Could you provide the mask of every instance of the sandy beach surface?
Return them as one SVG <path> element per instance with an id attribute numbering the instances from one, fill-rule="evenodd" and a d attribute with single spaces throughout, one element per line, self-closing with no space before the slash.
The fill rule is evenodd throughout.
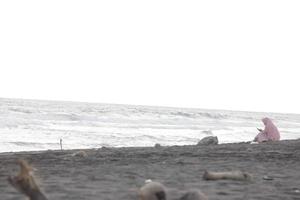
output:
<path id="1" fill-rule="evenodd" d="M 0 200 L 15 200 L 24 199 L 23 195 L 10 186 L 7 181 L 7 176 L 17 174 L 19 168 L 15 161 L 20 158 L 25 159 L 36 169 L 35 176 L 38 180 L 42 189 L 49 200 L 64 200 L 68 199 L 77 200 L 81 199 L 94 200 L 115 200 L 120 199 L 124 200 L 137 199 L 136 189 L 144 185 L 146 179 L 162 182 L 168 189 L 167 199 L 179 199 L 183 192 L 189 189 L 198 188 L 212 200 L 221 199 L 227 200 L 238 199 L 273 199 L 300 199 L 300 139 L 260 144 L 239 143 L 235 144 L 223 144 L 212 146 L 187 146 L 116 148 L 105 148 L 84 150 L 85 154 L 73 155 L 80 150 L 30 152 L 4 153 L 0 154 Z M 226 171 L 239 170 L 250 173 L 253 177 L 252 181 L 239 181 L 229 180 L 207 181 L 202 178 L 204 170 L 219 171 Z"/>

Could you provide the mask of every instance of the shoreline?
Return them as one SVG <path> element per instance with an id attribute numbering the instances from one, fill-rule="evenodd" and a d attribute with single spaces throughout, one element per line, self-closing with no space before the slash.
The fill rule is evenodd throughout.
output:
<path id="1" fill-rule="evenodd" d="M 290 142 L 300 140 L 300 138 L 296 138 L 298 139 L 290 139 L 282 140 L 274 142 L 269 142 L 258 144 L 260 143 L 251 143 L 251 141 L 240 142 L 220 143 L 216 145 L 199 145 L 195 144 L 179 145 L 160 145 L 160 147 L 155 147 L 155 145 L 151 146 L 139 146 L 119 147 L 105 147 L 105 146 L 97 148 L 82 148 L 62 149 L 52 149 L 42 150 L 22 151 L 0 152 L 0 158 L 1 156 L 2 155 L 21 154 L 37 154 L 47 152 L 66 152 L 71 151 L 69 152 L 80 151 L 88 151 L 106 149 L 130 149 L 149 148 L 163 148 L 178 147 L 197 146 L 201 147 L 208 146 L 220 146 L 220 145 L 224 146 L 228 145 L 229 146 L 241 144 L 259 145 L 266 144 L 273 144 L 285 142 Z"/>
<path id="2" fill-rule="evenodd" d="M 285 140 L 260 144 L 238 143 L 230 143 L 207 146 L 190 145 L 180 146 L 140 147 L 114 147 L 94 149 L 53 150 L 21 152 L 6 152 L 0 153 L 0 183 L 1 199 L 10 200 L 25 198 L 7 183 L 6 178 L 10 175 L 15 175 L 18 171 L 16 160 L 20 158 L 27 160 L 36 169 L 35 174 L 42 189 L 49 200 L 70 199 L 74 200 L 85 199 L 91 200 L 102 199 L 121 199 L 126 200 L 137 199 L 137 195 L 133 190 L 141 187 L 147 179 L 163 183 L 168 189 L 168 200 L 178 199 L 178 195 L 187 190 L 194 188 L 200 189 L 210 200 L 219 199 L 295 199 L 300 198 L 300 139 L 294 140 Z M 253 181 L 249 182 L 228 180 L 212 181 L 203 180 L 203 174 L 205 170 L 218 171 L 229 171 L 240 170 L 253 175 Z M 271 177 L 271 180 L 265 180 L 264 177 Z"/>

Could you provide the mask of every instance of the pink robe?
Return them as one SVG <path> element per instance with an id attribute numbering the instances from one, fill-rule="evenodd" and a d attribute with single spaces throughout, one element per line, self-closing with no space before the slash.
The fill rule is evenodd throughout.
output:
<path id="1" fill-rule="evenodd" d="M 269 141 L 276 141 L 280 140 L 280 134 L 277 128 L 269 118 L 263 118 L 262 120 L 265 126 L 265 129 L 261 132 L 255 137 L 254 141 L 260 142 Z"/>

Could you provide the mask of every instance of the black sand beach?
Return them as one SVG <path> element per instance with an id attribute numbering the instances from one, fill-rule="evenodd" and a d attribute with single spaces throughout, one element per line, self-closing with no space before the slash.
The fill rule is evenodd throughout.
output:
<path id="1" fill-rule="evenodd" d="M 162 182 L 168 189 L 168 199 L 178 199 L 183 191 L 193 188 L 197 188 L 207 195 L 210 200 L 222 199 L 226 200 L 241 199 L 273 199 L 300 199 L 300 139 L 294 140 L 257 144 L 240 143 L 236 144 L 224 144 L 213 146 L 183 146 L 132 148 L 106 148 L 83 150 L 88 155 L 73 155 L 80 150 L 49 151 L 37 152 L 0 153 L 0 200 L 15 200 L 24 199 L 23 195 L 17 192 L 7 181 L 7 176 L 16 174 L 19 170 L 16 160 L 20 158 L 25 159 L 36 168 L 35 175 L 49 200 L 64 200 L 68 199 L 77 200 L 85 199 L 90 200 L 121 200 L 138 199 L 135 190 L 143 185 L 146 179 Z M 205 181 L 202 177 L 205 170 L 220 171 L 242 170 L 253 175 L 253 181 L 237 181 L 231 180 Z"/>

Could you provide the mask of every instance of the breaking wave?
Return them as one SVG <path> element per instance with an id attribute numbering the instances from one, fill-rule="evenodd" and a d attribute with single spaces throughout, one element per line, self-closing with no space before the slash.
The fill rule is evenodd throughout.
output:
<path id="1" fill-rule="evenodd" d="M 103 146 L 111 147 L 134 146 L 152 146 L 157 143 L 164 145 L 184 145 L 195 144 L 202 138 L 206 136 L 218 136 L 219 142 L 223 143 L 232 142 L 239 142 L 252 140 L 257 133 L 256 127 L 262 127 L 261 118 L 267 115 L 273 119 L 278 126 L 282 134 L 282 139 L 295 139 L 300 137 L 300 115 L 290 114 L 261 113 L 234 111 L 230 111 L 176 108 L 141 106 L 86 103 L 41 101 L 14 99 L 0 99 L 0 152 L 39 150 L 57 149 L 61 148 L 59 142 L 61 138 L 65 149 L 87 148 L 99 148 Z"/>

